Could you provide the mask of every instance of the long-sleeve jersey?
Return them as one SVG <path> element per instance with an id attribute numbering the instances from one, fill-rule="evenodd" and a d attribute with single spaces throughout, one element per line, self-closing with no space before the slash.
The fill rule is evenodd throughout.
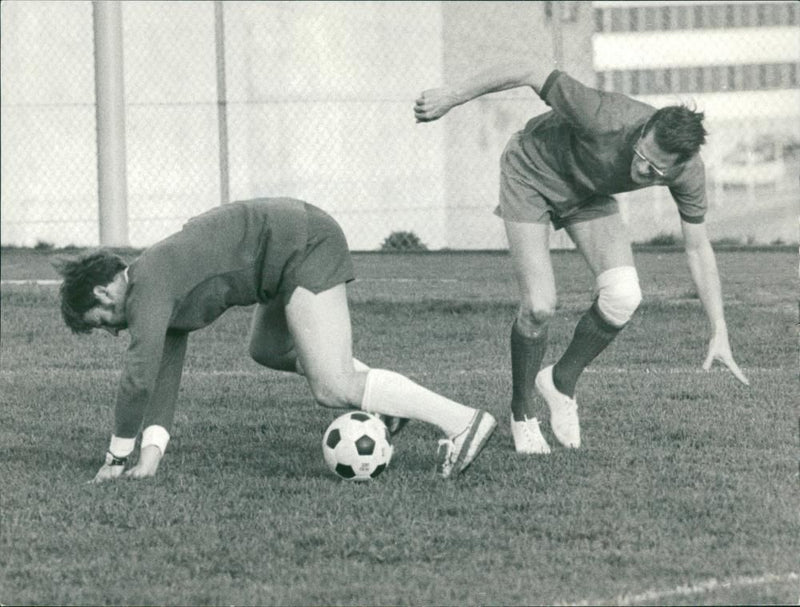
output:
<path id="1" fill-rule="evenodd" d="M 653 185 L 668 185 L 683 220 L 693 223 L 702 223 L 707 208 L 704 164 L 699 154 L 669 170 L 665 178 L 656 180 L 649 184 L 637 184 L 631 179 L 630 172 L 634 147 L 646 122 L 656 111 L 654 107 L 617 93 L 607 93 L 585 86 L 565 73 L 555 70 L 547 78 L 539 95 L 553 110 L 532 118 L 518 135 L 522 155 L 509 160 L 516 163 L 518 172 L 527 176 L 537 191 L 565 216 L 596 194 L 611 195 Z"/>
<path id="2" fill-rule="evenodd" d="M 287 297 L 295 285 L 285 278 L 289 270 L 302 261 L 308 238 L 307 205 L 302 201 L 285 198 L 275 198 L 233 203 L 214 209 L 188 221 L 181 231 L 168 237 L 149 248 L 129 266 L 125 309 L 130 341 L 118 390 L 115 412 L 115 436 L 135 438 L 143 421 L 170 428 L 185 356 L 188 333 L 208 325 L 230 307 L 264 303 L 277 297 Z"/>

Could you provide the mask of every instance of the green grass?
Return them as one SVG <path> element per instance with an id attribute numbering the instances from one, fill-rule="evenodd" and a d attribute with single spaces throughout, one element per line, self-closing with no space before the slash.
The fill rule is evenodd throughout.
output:
<path id="1" fill-rule="evenodd" d="M 661 604 L 796 603 L 798 596 L 798 472 L 797 293 L 795 251 L 723 251 L 717 255 L 728 300 L 727 317 L 734 353 L 753 385 L 744 388 L 722 369 L 701 372 L 708 329 L 681 253 L 659 250 L 636 252 L 645 300 L 633 323 L 584 375 L 579 386 L 584 445 L 575 453 L 557 447 L 548 458 L 515 456 L 506 419 L 510 390 L 508 338 L 516 295 L 505 255 L 357 255 L 358 281 L 350 288 L 356 355 L 372 365 L 394 369 L 452 398 L 491 410 L 502 421 L 494 438 L 467 474 L 454 482 L 441 481 L 432 474 L 437 432 L 416 422 L 396 438 L 394 460 L 380 479 L 365 485 L 337 481 L 323 466 L 320 442 L 324 429 L 337 413 L 315 406 L 302 379 L 262 369 L 247 357 L 245 343 L 250 310 L 234 310 L 192 337 L 172 441 L 156 479 L 90 486 L 108 441 L 116 383 L 127 340 L 106 335 L 75 337 L 61 326 L 54 286 L 3 286 L 0 355 L 0 471 L 2 475 L 0 604 L 546 604 L 575 602 Z M 554 255 L 561 298 L 547 361 L 563 350 L 591 292 L 591 279 L 576 254 Z M 20 251 L 3 260 L 3 278 L 51 278 L 44 253 Z"/>

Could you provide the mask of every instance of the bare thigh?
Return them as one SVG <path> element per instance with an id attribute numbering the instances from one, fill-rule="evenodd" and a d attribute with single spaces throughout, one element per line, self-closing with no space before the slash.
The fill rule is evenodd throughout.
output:
<path id="1" fill-rule="evenodd" d="M 331 288 L 316 294 L 302 287 L 295 289 L 286 307 L 286 318 L 301 364 L 315 397 L 322 404 L 330 406 L 359 406 L 363 397 L 366 374 L 353 369 L 352 331 L 345 284 L 339 284 Z"/>
<path id="2" fill-rule="evenodd" d="M 569 225 L 565 227 L 569 235 L 584 258 L 595 277 L 609 269 L 624 266 L 634 266 L 633 256 L 627 230 L 623 223 L 620 215 L 617 213 L 587 221 Z"/>

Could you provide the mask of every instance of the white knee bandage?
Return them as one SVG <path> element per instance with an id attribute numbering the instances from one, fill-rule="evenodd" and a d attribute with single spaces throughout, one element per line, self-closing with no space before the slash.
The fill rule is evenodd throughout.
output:
<path id="1" fill-rule="evenodd" d="M 642 297 L 636 270 L 633 266 L 623 266 L 610 269 L 600 274 L 597 278 L 596 285 L 597 291 L 597 307 L 604 318 L 611 324 L 620 328 L 628 322 L 639 305 Z"/>

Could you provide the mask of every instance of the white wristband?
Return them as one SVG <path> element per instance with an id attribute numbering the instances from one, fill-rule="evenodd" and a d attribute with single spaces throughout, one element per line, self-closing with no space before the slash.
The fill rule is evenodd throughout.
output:
<path id="1" fill-rule="evenodd" d="M 112 435 L 108 451 L 118 458 L 125 458 L 133 451 L 135 444 L 135 438 L 123 438 Z"/>
<path id="2" fill-rule="evenodd" d="M 151 425 L 144 429 L 142 436 L 141 448 L 144 448 L 151 445 L 158 447 L 162 455 L 164 454 L 170 438 L 169 432 L 163 427 L 159 425 Z"/>

